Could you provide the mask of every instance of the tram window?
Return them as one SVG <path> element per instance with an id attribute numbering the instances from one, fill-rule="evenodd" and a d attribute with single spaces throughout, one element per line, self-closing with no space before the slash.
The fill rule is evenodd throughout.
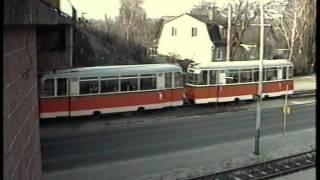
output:
<path id="1" fill-rule="evenodd" d="M 235 83 L 239 83 L 239 70 L 227 70 L 226 73 L 226 83 L 229 84 Z"/>
<path id="2" fill-rule="evenodd" d="M 208 83 L 208 71 L 204 70 L 206 71 L 202 71 L 201 73 L 202 77 L 202 80 L 201 85 L 207 85 Z"/>
<path id="3" fill-rule="evenodd" d="M 174 75 L 175 83 L 175 87 L 183 87 L 183 81 L 182 83 L 183 78 L 182 80 L 182 74 L 179 72 L 175 72 Z"/>
<path id="4" fill-rule="evenodd" d="M 143 77 L 145 78 L 141 78 L 140 81 L 140 89 L 143 90 L 147 90 L 156 89 L 156 77 Z"/>
<path id="5" fill-rule="evenodd" d="M 57 96 L 65 96 L 67 91 L 67 79 L 65 78 L 60 78 L 58 79 L 57 80 Z"/>
<path id="6" fill-rule="evenodd" d="M 283 72 L 282 79 L 287 79 L 287 67 L 283 67 L 282 74 Z"/>
<path id="7" fill-rule="evenodd" d="M 259 69 L 253 69 L 253 73 L 252 71 L 253 75 L 253 82 L 258 82 L 259 78 Z"/>
<path id="8" fill-rule="evenodd" d="M 42 90 L 41 96 L 44 97 L 49 97 L 54 96 L 54 79 L 46 79 L 42 85 L 43 85 Z"/>
<path id="9" fill-rule="evenodd" d="M 118 85 L 119 80 L 117 79 L 114 79 L 110 80 L 101 80 L 100 83 L 100 91 L 101 93 L 114 92 L 118 92 L 119 90 L 119 83 Z"/>
<path id="10" fill-rule="evenodd" d="M 121 79 L 121 91 L 137 91 L 138 89 L 138 79 L 136 78 L 132 78 L 130 79 Z"/>
<path id="11" fill-rule="evenodd" d="M 187 76 L 187 81 L 188 83 L 196 85 L 200 83 L 198 83 L 199 79 L 199 75 L 197 74 L 192 73 L 188 73 Z"/>
<path id="12" fill-rule="evenodd" d="M 240 71 L 240 83 L 252 82 L 252 70 L 250 69 L 244 69 Z"/>
<path id="13" fill-rule="evenodd" d="M 172 73 L 171 72 L 169 73 L 165 73 L 165 88 L 172 88 Z"/>
<path id="14" fill-rule="evenodd" d="M 81 81 L 79 82 L 80 88 L 80 94 L 91 94 L 98 93 L 98 80 L 94 80 L 90 81 Z"/>
<path id="15" fill-rule="evenodd" d="M 292 79 L 293 75 L 293 67 L 291 67 L 293 66 L 289 67 L 289 75 L 288 79 Z"/>
<path id="16" fill-rule="evenodd" d="M 210 84 L 216 84 L 216 71 L 209 71 L 210 80 Z"/>
<path id="17" fill-rule="evenodd" d="M 277 68 L 267 68 L 266 70 L 265 79 L 263 80 L 268 81 L 277 80 Z"/>

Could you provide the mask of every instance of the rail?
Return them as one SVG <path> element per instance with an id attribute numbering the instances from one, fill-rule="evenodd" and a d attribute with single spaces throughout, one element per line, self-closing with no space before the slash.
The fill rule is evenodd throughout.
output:
<path id="1" fill-rule="evenodd" d="M 263 180 L 282 176 L 293 173 L 298 171 L 307 169 L 315 166 L 315 150 L 305 152 L 289 156 L 276 159 L 269 161 L 243 167 L 229 170 L 221 172 L 208 174 L 196 177 L 187 178 L 183 180 L 187 180 L 228 180 Z"/>
<path id="2" fill-rule="evenodd" d="M 299 97 L 314 96 L 316 94 L 316 90 L 314 89 L 312 90 L 304 90 L 293 92 L 295 93 L 289 96 L 291 97 Z"/>

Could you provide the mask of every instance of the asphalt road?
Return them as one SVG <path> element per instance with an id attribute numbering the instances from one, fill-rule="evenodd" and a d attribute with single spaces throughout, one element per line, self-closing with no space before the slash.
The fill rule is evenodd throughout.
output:
<path id="1" fill-rule="evenodd" d="M 222 113 L 224 114 L 198 116 L 182 120 L 156 124 L 152 124 L 138 127 L 134 127 L 86 133 L 79 135 L 64 137 L 42 138 L 41 143 L 43 166 L 44 172 L 49 172 L 103 163 L 108 163 L 151 156 L 164 154 L 215 145 L 222 143 L 246 139 L 254 137 L 255 129 L 255 110 L 245 110 L 245 111 Z M 293 106 L 289 117 L 287 131 L 293 131 L 315 127 L 315 104 L 307 104 Z M 261 137 L 262 136 L 282 133 L 282 108 L 272 108 L 263 110 Z"/>

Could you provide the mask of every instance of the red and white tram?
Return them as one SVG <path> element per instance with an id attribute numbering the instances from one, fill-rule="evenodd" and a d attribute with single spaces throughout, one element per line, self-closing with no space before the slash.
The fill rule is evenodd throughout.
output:
<path id="1" fill-rule="evenodd" d="M 61 70 L 41 74 L 39 107 L 40 109 L 40 118 L 52 118 L 62 116 L 77 116 L 107 113 L 134 111 L 141 109 L 155 109 L 172 106 L 178 106 L 183 105 L 183 93 L 184 93 L 182 77 L 182 70 L 178 65 L 164 64 L 150 64 L 146 65 L 133 65 L 111 66 L 77 68 Z"/>
<path id="2" fill-rule="evenodd" d="M 208 64 L 190 64 L 187 71 L 187 82 L 185 87 L 186 95 L 188 100 L 197 104 L 213 102 L 223 102 L 252 99 L 257 94 L 259 65 L 259 60 L 254 60 L 252 61 L 243 61 L 221 62 L 215 62 Z M 262 97 L 272 97 L 284 95 L 285 93 L 292 94 L 293 92 L 293 82 L 292 78 L 293 74 L 293 64 L 286 60 L 264 60 L 263 83 L 263 92 Z"/>

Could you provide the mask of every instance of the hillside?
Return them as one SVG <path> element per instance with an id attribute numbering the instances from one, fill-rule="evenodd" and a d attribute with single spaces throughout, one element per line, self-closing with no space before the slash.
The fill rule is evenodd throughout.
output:
<path id="1" fill-rule="evenodd" d="M 74 67 L 94 66 L 109 65 L 118 65 L 155 63 L 152 59 L 147 56 L 146 52 L 146 47 L 140 46 L 142 45 L 137 45 L 132 48 L 128 49 L 126 45 L 122 43 L 120 39 L 116 37 L 113 37 L 102 31 L 87 27 L 78 27 L 75 31 L 74 56 Z"/>

